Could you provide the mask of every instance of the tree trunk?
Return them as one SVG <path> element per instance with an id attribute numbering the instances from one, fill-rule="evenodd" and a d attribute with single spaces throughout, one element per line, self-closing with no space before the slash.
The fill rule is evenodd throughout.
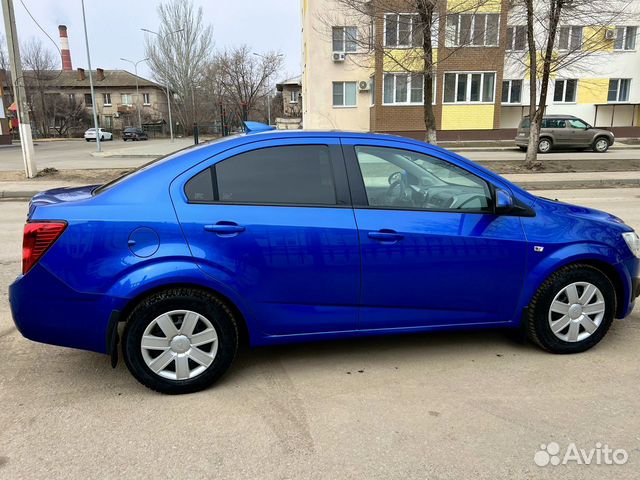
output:
<path id="1" fill-rule="evenodd" d="M 425 142 L 431 144 L 437 144 L 436 125 L 433 104 L 434 93 L 433 90 L 433 57 L 432 34 L 433 15 L 435 8 L 435 2 L 432 0 L 421 0 L 417 2 L 417 7 L 423 29 L 423 51 L 424 107 Z"/>

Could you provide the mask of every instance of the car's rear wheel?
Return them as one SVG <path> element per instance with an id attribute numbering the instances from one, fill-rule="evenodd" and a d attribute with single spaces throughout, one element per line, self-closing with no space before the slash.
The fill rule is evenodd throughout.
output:
<path id="1" fill-rule="evenodd" d="M 187 288 L 177 288 L 156 293 L 147 298 L 134 309 L 128 318 L 124 333 L 123 354 L 128 369 L 139 382 L 151 389 L 168 394 L 178 394 L 199 391 L 213 384 L 228 370 L 236 354 L 238 346 L 238 331 L 235 319 L 229 308 L 215 296 L 202 290 Z"/>
<path id="2" fill-rule="evenodd" d="M 547 153 L 551 150 L 552 146 L 552 142 L 551 139 L 544 137 L 539 140 L 538 145 L 538 152 L 541 153 Z"/>
<path id="3" fill-rule="evenodd" d="M 527 151 L 527 147 L 525 146 L 518 146 L 518 147 L 521 151 L 525 152 Z"/>
<path id="4" fill-rule="evenodd" d="M 528 309 L 527 332 L 530 339 L 544 349 L 554 353 L 562 354 L 582 352 L 596 345 L 606 334 L 613 320 L 616 307 L 616 298 L 614 288 L 611 282 L 603 272 L 589 265 L 571 265 L 556 272 L 539 288 Z"/>
<path id="5" fill-rule="evenodd" d="M 593 146 L 593 150 L 598 153 L 603 153 L 607 151 L 610 145 L 609 146 L 609 142 L 606 138 L 602 137 L 599 137 L 594 141 Z"/>

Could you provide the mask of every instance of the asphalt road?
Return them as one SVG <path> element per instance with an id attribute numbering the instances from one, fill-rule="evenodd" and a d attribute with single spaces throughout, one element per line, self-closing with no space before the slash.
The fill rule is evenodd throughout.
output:
<path id="1" fill-rule="evenodd" d="M 124 156 L 116 158 L 107 158 L 95 157 L 90 154 L 96 150 L 96 144 L 92 142 L 76 141 L 36 142 L 34 150 L 38 170 L 51 167 L 61 170 L 66 169 L 95 168 L 125 168 L 138 166 L 149 161 L 148 157 L 133 156 L 127 157 L 127 151 L 133 152 L 160 151 L 164 153 L 167 148 L 171 149 L 168 139 L 154 139 L 144 142 L 124 142 L 116 138 L 114 141 L 102 142 L 103 151 L 108 152 L 116 151 Z M 605 159 L 628 160 L 638 160 L 638 149 L 632 148 L 618 148 L 614 147 L 604 154 L 600 154 L 588 151 L 581 152 L 571 151 L 563 151 L 553 152 L 545 155 L 540 159 L 549 160 L 577 160 L 584 159 L 601 160 Z M 474 161 L 511 160 L 524 160 L 524 153 L 515 148 L 507 150 L 459 150 L 458 153 Z M 10 147 L 0 147 L 0 171 L 23 170 L 23 162 L 19 145 Z M 176 139 L 174 145 L 176 150 L 191 145 L 192 138 Z"/>
<path id="2" fill-rule="evenodd" d="M 496 331 L 415 335 L 261 349 L 244 352 L 227 376 L 214 388 L 189 396 L 171 397 L 153 393 L 138 384 L 121 364 L 113 371 L 106 356 L 33 343 L 22 338 L 11 323 L 6 291 L 19 269 L 21 232 L 27 204 L 0 202 L 0 479 L 90 478 L 391 479 L 495 479 L 552 478 L 637 479 L 640 468 L 640 348 L 640 308 L 626 321 L 616 321 L 605 339 L 592 351 L 572 356 L 554 356 L 529 345 L 515 343 Z M 564 450 L 572 441 L 577 448 L 592 449 L 599 443 L 626 450 L 630 458 L 625 465 L 578 465 L 538 467 L 534 462 L 535 452 L 553 440 Z M 640 224 L 640 188 L 546 192 L 541 194 L 608 210 L 638 228 Z M 471 288 L 461 278 L 461 288 Z"/>

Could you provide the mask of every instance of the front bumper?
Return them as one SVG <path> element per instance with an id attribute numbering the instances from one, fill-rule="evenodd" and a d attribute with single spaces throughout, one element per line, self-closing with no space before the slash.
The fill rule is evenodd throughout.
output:
<path id="1" fill-rule="evenodd" d="M 83 293 L 72 289 L 38 263 L 25 275 L 19 276 L 9 288 L 9 297 L 12 315 L 16 326 L 24 337 L 37 342 L 87 350 L 103 353 L 107 353 L 107 344 L 109 317 L 114 310 L 118 310 L 124 304 L 124 300 L 101 295 Z"/>

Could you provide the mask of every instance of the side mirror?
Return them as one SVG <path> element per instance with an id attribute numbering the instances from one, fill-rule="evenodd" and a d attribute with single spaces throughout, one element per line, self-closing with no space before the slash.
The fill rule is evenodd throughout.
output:
<path id="1" fill-rule="evenodd" d="M 505 190 L 500 189 L 496 189 L 495 194 L 495 213 L 500 214 L 508 213 L 513 210 L 514 204 L 513 198 L 510 193 Z"/>

